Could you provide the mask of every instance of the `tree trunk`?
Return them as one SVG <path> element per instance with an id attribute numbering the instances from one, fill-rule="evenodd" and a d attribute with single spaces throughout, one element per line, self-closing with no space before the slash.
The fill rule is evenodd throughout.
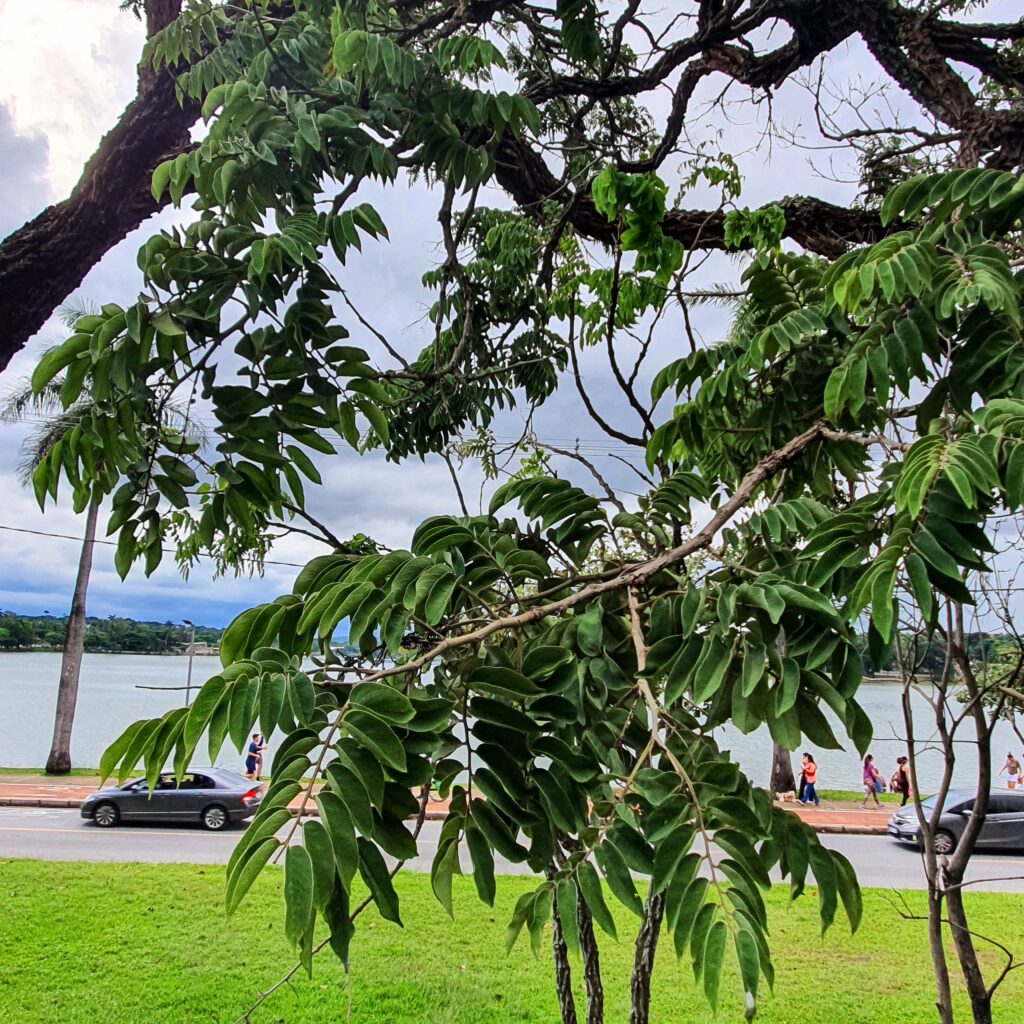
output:
<path id="1" fill-rule="evenodd" d="M 971 1006 L 973 1024 L 992 1024 L 991 999 L 984 981 L 965 912 L 960 884 L 962 878 L 946 877 L 945 894 L 951 935 L 961 964 L 961 969 Z"/>
<path id="2" fill-rule="evenodd" d="M 578 1024 L 572 986 L 571 970 L 567 947 L 564 937 L 558 911 L 557 894 L 554 898 L 552 920 L 552 943 L 555 977 L 555 983 L 562 1024 Z"/>
<path id="3" fill-rule="evenodd" d="M 592 916 L 581 894 L 579 895 L 577 908 L 579 932 L 587 1005 L 586 1024 L 603 1024 L 604 1014 L 603 984 L 601 978 L 599 952 L 594 931 Z"/>
<path id="4" fill-rule="evenodd" d="M 981 697 L 981 690 L 967 646 L 964 628 L 963 605 L 958 603 L 954 607 L 954 642 L 951 649 L 968 697 L 968 713 L 974 728 L 978 757 L 975 789 L 976 795 L 969 818 L 953 852 L 941 870 L 951 933 L 958 956 L 975 1024 L 992 1024 L 991 995 L 985 983 L 964 907 L 961 885 L 987 814 L 992 766 L 991 747 L 992 731 Z"/>
<path id="5" fill-rule="evenodd" d="M 640 929 L 635 943 L 634 960 L 631 978 L 631 992 L 629 1024 L 648 1024 L 650 1007 L 651 981 L 656 951 L 665 905 L 665 893 L 653 897 L 649 892 L 645 905 Z"/>
<path id="6" fill-rule="evenodd" d="M 93 552 L 100 501 L 94 501 L 88 507 L 85 532 L 71 608 L 66 629 L 57 699 L 54 731 L 51 749 L 45 767 L 46 774 L 66 774 L 71 771 L 70 743 L 77 697 L 86 623 L 86 595 L 92 566 Z"/>
<path id="7" fill-rule="evenodd" d="M 936 1006 L 940 1024 L 954 1024 L 949 973 L 945 955 L 942 931 L 942 896 L 935 887 L 930 885 L 928 896 L 928 935 L 936 986 Z"/>
<path id="8" fill-rule="evenodd" d="M 775 743 L 773 749 L 773 757 L 770 781 L 770 792 L 777 795 L 785 793 L 794 792 L 797 788 L 791 761 L 791 752 Z"/>

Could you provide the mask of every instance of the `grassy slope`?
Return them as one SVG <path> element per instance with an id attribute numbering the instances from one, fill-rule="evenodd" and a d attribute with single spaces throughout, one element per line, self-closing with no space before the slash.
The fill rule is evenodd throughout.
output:
<path id="1" fill-rule="evenodd" d="M 262 877 L 239 913 L 228 922 L 222 912 L 222 869 L 196 866 L 104 865 L 10 861 L 0 864 L 0 889 L 4 905 L 0 965 L 0 1020 L 14 1024 L 200 1024 L 229 1024 L 293 962 L 281 933 L 279 875 Z M 353 948 L 352 1023 L 359 1024 L 495 1024 L 556 1021 L 547 948 L 538 962 L 522 940 L 507 958 L 502 936 L 516 896 L 529 884 L 524 879 L 500 878 L 498 904 L 493 911 L 478 902 L 469 879 L 456 879 L 456 921 L 449 923 L 422 875 L 398 879 L 406 927 L 403 931 L 367 912 Z M 813 895 L 788 908 L 785 890 L 775 890 L 769 900 L 777 974 L 776 995 L 768 997 L 757 1020 L 790 1024 L 912 1024 L 933 1021 L 930 971 L 923 924 L 900 920 L 889 893 L 868 891 L 863 928 L 851 938 L 843 918 L 820 940 Z M 253 1024 L 326 1024 L 345 1020 L 341 970 L 335 961 L 323 959 L 311 982 L 299 976 L 253 1016 Z M 659 1024 L 704 1024 L 715 1019 L 693 988 L 691 971 L 663 945 L 654 984 L 653 1021 Z M 1020 936 L 1020 897 L 976 893 L 968 896 L 971 915 L 979 932 L 1009 939 Z M 608 970 L 607 1021 L 625 1021 L 629 943 L 604 941 L 602 950 Z M 996 1022 L 1017 1020 L 1024 1000 L 1024 975 L 1011 975 L 995 1002 Z M 725 978 L 722 1020 L 742 1020 L 735 978 Z M 921 894 L 908 894 L 909 905 L 923 912 Z M 618 914 L 626 935 L 630 915 L 624 910 Z"/>

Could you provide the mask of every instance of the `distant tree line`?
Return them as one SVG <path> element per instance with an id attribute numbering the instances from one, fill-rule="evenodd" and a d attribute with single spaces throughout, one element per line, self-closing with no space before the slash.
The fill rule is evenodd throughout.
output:
<path id="1" fill-rule="evenodd" d="M 965 648 L 968 655 L 981 666 L 1002 666 L 1016 659 L 1021 646 L 1015 638 L 1002 633 L 973 632 L 964 634 Z M 936 680 L 947 670 L 945 646 L 937 635 L 925 642 L 910 634 L 900 634 L 900 648 L 909 653 L 908 661 L 913 662 L 917 678 Z M 873 664 L 868 649 L 867 636 L 858 633 L 856 644 L 861 653 L 865 677 L 869 678 L 881 675 L 900 675 L 900 657 L 894 644 L 887 659 L 877 669 Z"/>
<path id="2" fill-rule="evenodd" d="M 140 621 L 114 616 L 105 618 L 91 617 L 87 619 L 84 650 L 94 652 L 162 654 L 187 651 L 191 631 L 189 627 L 169 622 Z M 0 611 L 0 650 L 20 650 L 44 648 L 58 649 L 63 645 L 68 616 L 41 615 L 37 616 L 24 615 L 10 611 Z M 222 631 L 217 628 L 197 625 L 195 631 L 195 642 L 218 645 Z"/>

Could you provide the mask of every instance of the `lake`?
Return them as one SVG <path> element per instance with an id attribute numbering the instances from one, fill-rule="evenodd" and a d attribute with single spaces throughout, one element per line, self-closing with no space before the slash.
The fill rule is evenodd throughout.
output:
<path id="1" fill-rule="evenodd" d="M 124 728 L 139 718 L 155 717 L 184 702 L 184 691 L 150 691 L 137 686 L 185 686 L 188 658 L 183 656 L 85 654 L 72 745 L 72 763 L 77 767 L 95 767 L 103 750 Z M 44 764 L 50 746 L 60 661 L 59 653 L 0 653 L 0 767 L 38 767 Z M 893 772 L 896 757 L 905 750 L 898 684 L 865 682 L 860 689 L 859 700 L 874 724 L 875 738 L 871 749 L 885 779 Z M 732 730 L 719 730 L 718 738 L 757 782 L 766 783 L 771 761 L 771 740 L 765 728 L 745 737 Z M 813 751 L 819 766 L 819 789 L 859 789 L 861 774 L 859 757 L 852 748 L 844 751 Z M 957 745 L 955 782 L 972 786 L 977 762 L 975 747 L 966 741 Z M 1009 749 L 1020 755 L 1020 745 L 1008 723 L 1000 722 L 996 729 L 993 753 L 997 771 Z M 920 773 L 925 791 L 933 789 L 942 766 L 939 752 L 932 750 L 921 754 Z M 220 668 L 216 657 L 196 657 L 193 662 L 193 683 L 196 687 Z M 224 766 L 240 767 L 243 760 L 227 745 L 218 760 Z M 927 720 L 928 707 L 923 699 L 915 696 L 915 707 L 922 723 Z M 271 765 L 274 742 L 272 737 L 267 767 Z M 842 742 L 841 729 L 835 731 Z"/>

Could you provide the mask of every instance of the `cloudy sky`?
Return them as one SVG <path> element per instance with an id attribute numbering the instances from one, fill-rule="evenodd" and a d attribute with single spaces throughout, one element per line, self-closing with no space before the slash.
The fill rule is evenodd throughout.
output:
<path id="1" fill-rule="evenodd" d="M 143 41 L 142 27 L 113 0 L 0 0 L 0 238 L 46 206 L 66 195 L 101 136 L 135 93 L 135 66 Z M 64 501 L 41 512 L 29 492 L 19 487 L 13 471 L 27 427 L 0 426 L 0 607 L 30 613 L 67 612 L 83 526 Z M 270 563 L 263 578 L 214 580 L 202 566 L 185 582 L 168 563 L 149 580 L 135 570 L 123 584 L 113 571 L 111 547 L 98 547 L 89 599 L 89 614 L 195 621 L 220 626 L 243 608 L 288 590 L 297 565 L 324 549 L 302 537 L 282 539 L 271 555 Z M 392 243 L 371 247 L 344 271 L 344 283 L 374 323 L 407 352 L 416 350 L 424 341 L 423 312 L 429 297 L 419 285 L 420 274 L 437 260 L 436 196 L 402 185 L 374 199 L 391 230 Z M 311 496 L 311 509 L 341 537 L 362 531 L 396 547 L 407 544 L 413 527 L 425 516 L 456 510 L 448 469 L 439 461 L 395 465 L 347 454 L 322 463 L 326 486 Z M 854 195 L 850 185 L 822 178 L 825 172 L 849 178 L 850 167 L 827 151 L 763 145 L 755 149 L 766 111 L 748 106 L 734 108 L 731 121 L 696 117 L 690 127 L 695 140 L 718 138 L 739 157 L 745 177 L 744 204 L 754 205 L 778 195 L 810 191 L 839 202 Z M 609 478 L 629 487 L 630 475 L 611 455 L 637 456 L 604 440 L 566 387 L 536 421 L 539 435 L 567 446 L 579 438 Z M 160 225 L 155 219 L 110 252 L 88 277 L 76 297 L 90 302 L 131 301 L 139 285 L 134 256 L 141 242 Z M 602 356 L 593 352 L 584 364 L 584 375 L 610 421 L 631 426 L 628 409 L 612 394 Z M 775 118 L 799 136 L 811 139 L 807 93 L 789 84 L 775 96 Z M 59 325 L 50 324 L 0 377 L 0 394 L 28 375 L 43 348 L 61 338 Z M 829 71 L 840 79 L 872 81 L 874 64 L 857 43 L 834 53 Z M 654 367 L 678 353 L 685 341 L 677 325 L 666 325 Z M 735 279 L 737 266 L 720 256 L 704 268 L 702 280 Z M 465 465 L 459 479 L 474 504 L 483 480 L 477 466 Z M 710 341 L 724 328 L 724 314 L 707 312 L 697 326 Z M 523 422 L 514 411 L 501 421 L 499 433 L 511 435 Z M 68 535 L 72 540 L 18 531 Z M 495 194 L 487 201 L 505 204 Z"/>

